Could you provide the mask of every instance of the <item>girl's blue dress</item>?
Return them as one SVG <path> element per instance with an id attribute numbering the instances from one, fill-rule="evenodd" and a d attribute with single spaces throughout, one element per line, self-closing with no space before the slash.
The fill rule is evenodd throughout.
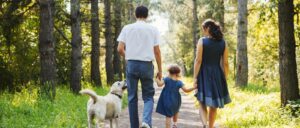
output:
<path id="1" fill-rule="evenodd" d="M 167 77 L 163 79 L 165 84 L 165 85 L 160 95 L 157 106 L 156 111 L 156 112 L 168 117 L 172 117 L 173 116 L 177 113 L 178 113 L 181 105 L 181 96 L 179 92 L 179 89 L 183 86 L 183 82 L 178 80 L 174 80 L 168 77 Z"/>
<path id="2" fill-rule="evenodd" d="M 197 77 L 198 91 L 196 95 L 195 95 L 199 101 L 208 106 L 218 108 L 223 108 L 225 104 L 227 104 L 231 102 L 231 101 L 228 90 L 226 79 L 223 71 L 220 64 L 220 61 L 223 55 L 225 48 L 226 45 L 224 40 L 219 41 L 209 38 L 202 38 L 203 42 L 203 49 L 202 62 L 200 70 Z"/>

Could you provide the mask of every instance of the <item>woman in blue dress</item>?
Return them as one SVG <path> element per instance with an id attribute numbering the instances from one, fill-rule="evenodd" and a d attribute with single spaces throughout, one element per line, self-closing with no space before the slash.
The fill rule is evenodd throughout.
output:
<path id="1" fill-rule="evenodd" d="M 200 110 L 199 110 L 202 122 L 205 127 L 213 128 L 217 113 L 217 108 L 223 108 L 225 104 L 231 103 L 231 100 L 229 94 L 226 80 L 229 69 L 228 62 L 228 49 L 226 44 L 223 38 L 223 34 L 219 25 L 215 21 L 208 19 L 203 22 L 202 27 L 203 33 L 205 37 L 200 38 L 197 45 L 197 49 L 195 61 L 194 66 L 194 84 L 197 88 L 197 92 L 195 95 L 199 102 L 200 106 Z M 208 125 L 206 124 L 208 120 Z"/>
<path id="2" fill-rule="evenodd" d="M 176 128 L 178 116 L 178 114 L 181 104 L 181 98 L 180 91 L 179 93 L 180 88 L 185 92 L 190 92 L 194 90 L 195 88 L 196 87 L 190 88 L 186 88 L 183 83 L 180 79 L 180 70 L 179 66 L 175 65 L 173 65 L 169 67 L 168 71 L 169 73 L 168 77 L 163 78 L 163 80 L 156 79 L 156 81 L 159 87 L 161 87 L 164 85 L 165 85 L 160 95 L 157 106 L 156 112 L 166 116 L 166 128 L 170 128 L 171 124 L 171 120 L 173 117 L 173 128 Z"/>

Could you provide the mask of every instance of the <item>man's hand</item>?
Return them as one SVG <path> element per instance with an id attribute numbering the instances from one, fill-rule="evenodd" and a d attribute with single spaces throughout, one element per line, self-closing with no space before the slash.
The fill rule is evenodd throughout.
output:
<path id="1" fill-rule="evenodd" d="M 156 76 L 157 79 L 161 80 L 162 78 L 162 72 L 158 72 Z"/>
<path id="2" fill-rule="evenodd" d="M 157 77 L 159 77 L 157 78 L 161 80 L 162 76 L 162 72 L 161 59 L 161 54 L 159 45 L 155 46 L 154 47 L 154 51 L 156 62 L 157 62 L 158 72 L 156 76 Z"/>

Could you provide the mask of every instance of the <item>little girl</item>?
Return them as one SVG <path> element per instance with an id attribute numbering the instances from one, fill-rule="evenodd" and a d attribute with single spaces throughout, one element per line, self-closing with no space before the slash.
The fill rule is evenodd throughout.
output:
<path id="1" fill-rule="evenodd" d="M 181 104 L 181 96 L 179 92 L 180 87 L 184 92 L 190 92 L 194 90 L 196 88 L 186 88 L 183 83 L 183 82 L 179 80 L 180 76 L 180 70 L 179 66 L 175 65 L 173 65 L 168 68 L 169 76 L 164 78 L 162 79 L 164 80 L 159 80 L 157 77 L 156 81 L 158 86 L 161 87 L 164 85 L 165 85 L 163 89 L 159 98 L 157 106 L 156 111 L 157 112 L 165 116 L 166 116 L 166 128 L 170 128 L 171 124 L 171 118 L 173 118 L 173 128 L 177 128 L 177 124 L 178 114 Z"/>

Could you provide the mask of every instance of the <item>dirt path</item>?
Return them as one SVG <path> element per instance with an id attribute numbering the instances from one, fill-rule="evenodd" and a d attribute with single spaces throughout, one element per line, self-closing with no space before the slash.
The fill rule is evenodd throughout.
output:
<path id="1" fill-rule="evenodd" d="M 202 128 L 202 126 L 200 122 L 200 118 L 197 110 L 194 106 L 194 101 L 191 97 L 191 96 L 186 95 L 183 93 L 181 93 L 182 97 L 182 104 L 180 110 L 178 123 L 178 127 L 181 128 Z M 155 112 L 158 99 L 161 92 L 161 88 L 156 88 L 156 91 L 154 99 L 155 101 L 153 112 L 153 119 L 152 117 L 153 128 L 164 128 L 165 126 L 165 117 Z M 119 120 L 119 127 L 122 128 L 130 128 L 128 109 L 129 108 L 125 108 L 121 114 Z M 142 121 L 141 118 L 143 107 L 143 102 L 141 96 L 141 92 L 139 92 L 139 104 L 138 108 L 139 112 L 140 122 Z"/>

